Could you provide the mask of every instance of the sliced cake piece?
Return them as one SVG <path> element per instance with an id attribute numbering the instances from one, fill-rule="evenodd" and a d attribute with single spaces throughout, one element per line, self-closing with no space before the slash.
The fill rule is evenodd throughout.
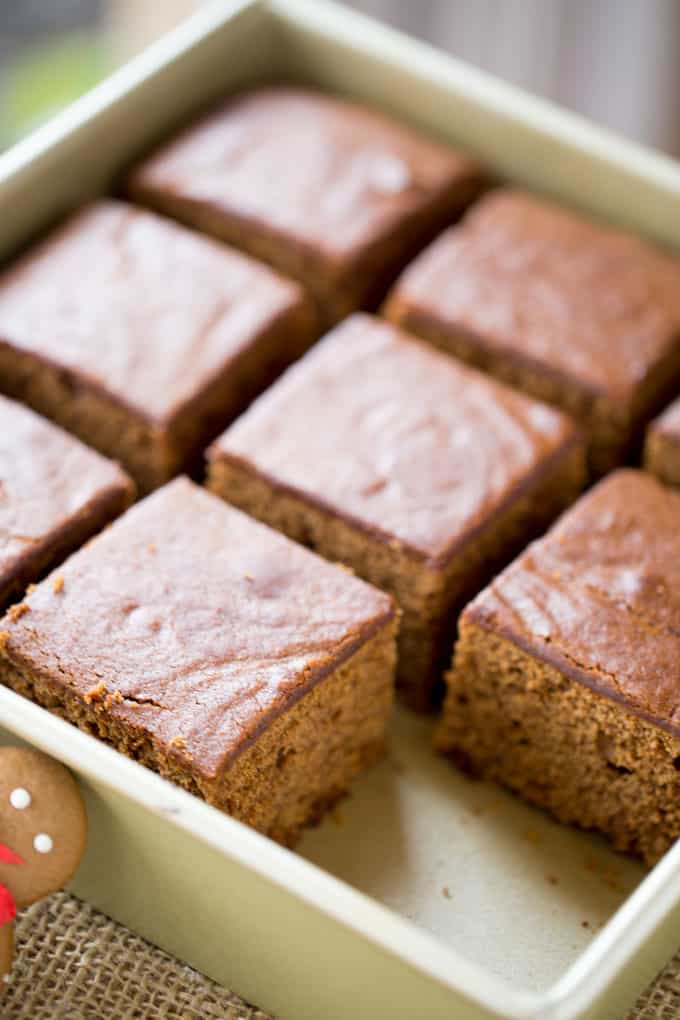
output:
<path id="1" fill-rule="evenodd" d="M 667 408 L 648 428 L 646 436 L 644 460 L 646 469 L 650 471 L 667 484 L 680 486 L 680 398 Z"/>
<path id="2" fill-rule="evenodd" d="M 59 568 L 59 584 L 52 575 L 27 596 L 21 612 L 10 612 L 0 622 L 0 680 L 241 820 L 284 843 L 293 843 L 303 825 L 317 819 L 347 788 L 352 779 L 383 752 L 393 695 L 396 613 L 392 599 L 229 506 L 182 477 L 143 500 Z"/>
<path id="3" fill-rule="evenodd" d="M 202 449 L 246 404 L 313 341 L 313 313 L 299 286 L 250 259 L 146 211 L 112 201 L 102 201 L 75 216 L 0 276 L 0 389 L 30 405 L 104 453 L 121 461 L 145 492 L 190 466 Z"/>
<path id="4" fill-rule="evenodd" d="M 32 411 L 0 395 L 0 609 L 14 599 L 20 599 L 27 586 L 101 529 L 129 505 L 134 495 L 134 486 L 130 478 L 117 466 Z"/>
<path id="5" fill-rule="evenodd" d="M 564 821 L 605 832 L 617 848 L 640 855 L 652 865 L 680 834 L 680 495 L 641 471 L 621 470 L 602 481 L 567 512 L 546 536 L 533 544 L 465 609 L 436 743 L 466 769 L 499 781 Z"/>
<path id="6" fill-rule="evenodd" d="M 428 706 L 444 662 L 449 659 L 458 610 L 503 565 L 579 493 L 585 474 L 583 447 L 573 423 L 561 413 L 494 382 L 376 318 L 357 313 L 331 333 L 290 370 L 214 443 L 209 452 L 209 487 L 223 497 L 330 559 L 350 565 L 359 575 L 395 595 L 403 611 L 400 639 L 399 683 L 407 700 L 416 708 Z"/>
<path id="7" fill-rule="evenodd" d="M 561 407 L 581 423 L 588 438 L 590 466 L 596 476 L 621 463 L 642 435 L 645 424 L 680 387 L 680 261 L 632 235 L 597 224 L 549 202 L 518 191 L 494 191 L 476 205 L 459 226 L 444 233 L 408 267 L 388 298 L 385 315 L 393 322 L 533 396 Z"/>
<path id="8" fill-rule="evenodd" d="M 201 120 L 164 145 L 131 173 L 126 186 L 132 198 L 240 247 L 301 282 L 314 296 L 323 319 L 329 324 L 380 298 L 400 268 L 477 194 L 481 185 L 481 169 L 472 159 L 376 111 L 323 93 L 291 87 L 257 89 L 228 99 Z"/>

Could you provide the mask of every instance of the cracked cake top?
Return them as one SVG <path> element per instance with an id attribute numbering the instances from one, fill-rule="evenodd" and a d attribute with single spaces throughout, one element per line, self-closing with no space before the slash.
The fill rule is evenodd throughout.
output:
<path id="1" fill-rule="evenodd" d="M 580 442 L 574 423 L 559 411 L 485 377 L 380 319 L 357 312 L 332 331 L 291 368 L 218 438 L 208 452 L 209 460 L 243 464 L 276 485 L 387 542 L 395 541 L 435 568 L 445 565 L 526 490 L 526 486 Z"/>
<path id="2" fill-rule="evenodd" d="M 59 585 L 52 574 L 0 621 L 0 667 L 3 656 L 32 683 L 59 689 L 125 725 L 132 740 L 152 740 L 205 778 L 214 778 L 278 716 L 361 646 L 395 611 L 391 598 L 252 519 L 181 477 L 145 499 L 58 568 Z"/>
<path id="3" fill-rule="evenodd" d="M 383 114 L 344 99 L 308 89 L 279 86 L 252 90 L 227 99 L 146 158 L 132 173 L 127 184 L 133 196 L 257 255 L 317 290 L 367 284 L 366 275 L 380 273 L 382 265 L 404 252 L 408 258 L 415 224 L 423 217 L 443 226 L 478 188 L 482 170 L 474 160 Z M 339 299 L 338 293 L 325 295 L 333 303 Z"/>
<path id="4" fill-rule="evenodd" d="M 675 734 L 680 734 L 680 543 L 680 493 L 667 489 L 649 475 L 625 468 L 607 477 L 575 504 L 544 537 L 535 542 L 467 607 L 462 620 L 500 634 L 530 653 L 598 692 L 621 703 Z"/>
<path id="5" fill-rule="evenodd" d="M 103 457 L 26 407 L 0 395 L 0 605 L 6 604 L 12 594 L 28 581 L 33 581 L 52 557 L 52 550 L 91 531 L 87 515 L 108 519 L 132 500 L 133 485 L 119 466 Z"/>
<path id="6" fill-rule="evenodd" d="M 301 288 L 245 255 L 151 213 L 117 201 L 103 199 L 75 215 L 0 276 L 0 341 L 19 356 L 37 358 L 64 372 L 70 380 L 76 397 L 82 388 L 98 391 L 151 422 L 165 427 L 239 358 L 247 347 L 285 313 L 304 300 Z"/>

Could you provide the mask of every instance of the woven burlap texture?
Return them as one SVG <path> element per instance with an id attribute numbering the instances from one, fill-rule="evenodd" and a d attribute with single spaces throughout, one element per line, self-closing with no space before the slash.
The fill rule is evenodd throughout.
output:
<path id="1" fill-rule="evenodd" d="M 1 1020 L 271 1020 L 267 1015 L 215 984 L 68 894 L 59 894 L 27 911 L 17 922 L 17 956 L 10 985 L 0 1007 Z M 680 1016 L 680 952 L 641 997 L 627 1020 L 677 1020 Z"/>
<path id="2" fill-rule="evenodd" d="M 17 923 L 17 951 L 11 981 L 0 1007 L 1 1020 L 271 1020 L 266 1015 L 151 945 L 87 905 L 67 894 L 58 894 L 25 912 Z"/>

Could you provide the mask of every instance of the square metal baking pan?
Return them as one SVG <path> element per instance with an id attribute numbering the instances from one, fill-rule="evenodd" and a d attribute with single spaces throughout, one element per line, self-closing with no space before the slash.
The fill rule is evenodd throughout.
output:
<path id="1" fill-rule="evenodd" d="M 91 846 L 73 890 L 97 907 L 281 1018 L 535 1018 L 539 1020 L 619 1019 L 636 994 L 674 951 L 680 938 L 680 844 L 647 876 L 635 863 L 611 853 L 599 839 L 559 826 L 496 789 L 466 781 L 429 751 L 430 722 L 397 712 L 391 757 L 361 780 L 337 814 L 305 837 L 297 854 L 281 848 L 9 691 L 0 687 L 0 741 L 25 740 L 64 761 L 81 777 L 93 824 Z M 266 79 L 287 77 L 362 98 L 476 152 L 501 175 L 680 248 L 680 167 L 362 17 L 320 0 L 246 0 L 207 8 L 0 159 L 0 257 L 10 255 L 66 210 L 111 187 L 121 169 L 158 138 L 224 92 Z"/>

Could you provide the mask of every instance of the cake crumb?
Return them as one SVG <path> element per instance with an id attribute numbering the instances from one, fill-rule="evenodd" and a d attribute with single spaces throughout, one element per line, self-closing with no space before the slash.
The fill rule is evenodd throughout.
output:
<path id="1" fill-rule="evenodd" d="M 615 892 L 622 892 L 624 887 L 620 876 L 617 871 L 606 862 L 602 862 L 592 856 L 587 856 L 584 861 L 584 866 L 586 870 L 596 875 L 601 879 L 605 886 Z"/>
<path id="2" fill-rule="evenodd" d="M 84 698 L 86 703 L 90 704 L 103 698 L 107 693 L 106 685 L 104 681 L 101 681 L 85 693 Z"/>
<path id="3" fill-rule="evenodd" d="M 11 606 L 7 611 L 7 618 L 12 622 L 14 622 L 21 618 L 30 608 L 27 603 L 23 602 Z"/>
<path id="4" fill-rule="evenodd" d="M 8 643 L 11 636 L 10 632 L 2 630 L 4 631 L 0 631 L 0 651 L 4 650 L 7 646 Z"/>
<path id="5" fill-rule="evenodd" d="M 111 708 L 115 704 L 120 704 L 124 702 L 124 696 L 120 690 L 117 689 L 110 694 L 108 694 L 104 701 L 104 703 L 107 708 Z"/>
<path id="6" fill-rule="evenodd" d="M 355 572 L 353 568 L 347 564 L 340 561 L 333 561 L 333 565 L 342 570 L 346 573 L 350 575 L 355 576 Z"/>
<path id="7" fill-rule="evenodd" d="M 581 921 L 581 926 L 585 929 L 589 929 L 590 927 L 590 923 L 586 920 Z"/>
<path id="8" fill-rule="evenodd" d="M 559 884 L 559 878 L 553 874 L 546 874 L 545 878 L 548 883 L 555 886 Z"/>
<path id="9" fill-rule="evenodd" d="M 148 546 L 148 551 L 153 554 L 157 552 L 157 547 L 156 543 L 149 543 Z"/>
<path id="10" fill-rule="evenodd" d="M 444 886 L 442 889 L 442 893 L 443 897 L 449 900 L 452 899 L 452 895 L 448 886 Z"/>
<path id="11" fill-rule="evenodd" d="M 37 588 L 37 584 L 33 583 L 32 583 L 27 586 L 26 592 L 28 596 L 29 595 L 33 593 Z"/>
<path id="12" fill-rule="evenodd" d="M 184 736 L 178 734 L 172 737 L 169 743 L 171 747 L 176 748 L 180 750 L 185 750 L 187 746 L 186 740 Z"/>
<path id="13" fill-rule="evenodd" d="M 64 579 L 63 575 L 58 575 L 54 578 L 52 587 L 55 594 L 58 594 L 62 592 L 64 588 Z"/>
<path id="14" fill-rule="evenodd" d="M 470 814 L 479 817 L 496 814 L 502 814 L 504 806 L 502 801 L 490 801 L 484 802 L 472 805 L 467 809 Z M 473 775 L 469 777 L 465 776 L 472 782 L 478 782 L 478 777 Z"/>
<path id="15" fill-rule="evenodd" d="M 248 581 L 249 582 L 253 582 L 255 579 L 254 575 L 250 573 L 245 573 L 244 576 L 244 580 Z"/>
<path id="16" fill-rule="evenodd" d="M 527 829 L 522 833 L 522 837 L 525 841 L 530 843 L 534 845 L 538 845 L 541 841 L 539 833 L 533 829 Z"/>

